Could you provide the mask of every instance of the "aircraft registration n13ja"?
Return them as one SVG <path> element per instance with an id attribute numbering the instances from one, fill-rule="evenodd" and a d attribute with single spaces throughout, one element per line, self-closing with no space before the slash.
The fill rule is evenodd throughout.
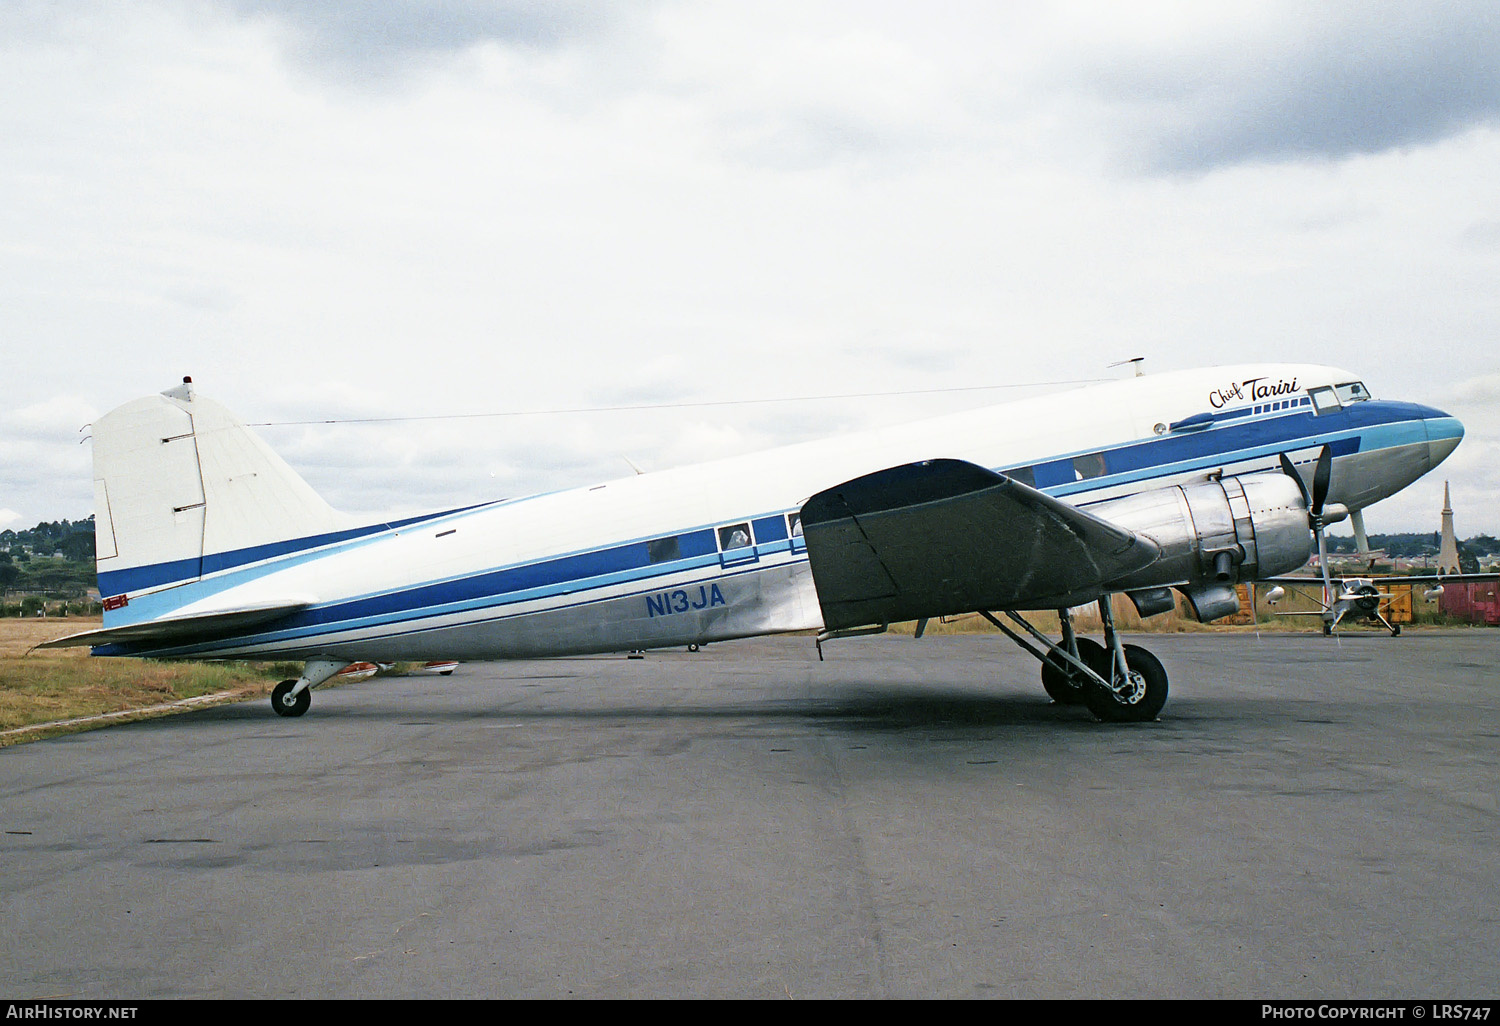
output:
<path id="1" fill-rule="evenodd" d="M 1175 590 L 1203 622 L 1238 611 L 1237 583 L 1284 575 L 1306 563 L 1324 526 L 1397 492 L 1440 463 L 1463 438 L 1458 420 L 1429 406 L 1372 398 L 1355 374 L 1313 365 L 1257 365 L 1149 375 L 877 430 L 525 498 L 497 501 L 381 523 L 362 523 L 331 508 L 250 430 L 190 383 L 126 404 L 93 424 L 98 574 L 105 610 L 103 627 L 49 644 L 91 646 L 94 655 L 306 660 L 302 676 L 277 686 L 271 703 L 278 715 L 302 715 L 313 689 L 353 661 L 528 658 L 698 645 L 760 635 L 816 630 L 820 641 L 881 631 L 897 623 L 978 612 L 1041 661 L 1043 686 L 1057 701 L 1084 704 L 1103 721 L 1153 720 L 1167 697 L 1167 674 L 1158 659 L 1115 632 L 1109 596 L 1124 592 L 1144 617 L 1176 608 Z M 1096 601 L 1101 614 L 1103 642 L 1076 635 L 1068 610 Z M 1025 617 L 1034 610 L 1059 610 L 1061 638 L 1049 638 Z"/>

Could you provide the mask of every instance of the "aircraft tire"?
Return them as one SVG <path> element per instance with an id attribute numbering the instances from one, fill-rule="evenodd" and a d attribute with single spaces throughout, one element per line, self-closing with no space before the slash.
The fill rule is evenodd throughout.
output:
<path id="1" fill-rule="evenodd" d="M 1399 636 L 1401 632 L 1401 624 L 1393 624 L 1391 630 L 1391 636 L 1394 637 Z"/>
<path id="2" fill-rule="evenodd" d="M 293 680 L 285 680 L 276 686 L 273 691 L 272 700 L 273 709 L 278 715 L 286 717 L 297 717 L 302 715 L 310 708 L 311 693 L 310 689 L 305 689 L 293 699 L 289 697 L 292 690 L 297 682 Z"/>
<path id="3" fill-rule="evenodd" d="M 1070 684 L 1068 672 L 1049 658 L 1042 663 L 1041 680 L 1044 690 L 1051 700 L 1060 705 L 1076 705 L 1082 702 L 1081 688 Z"/>
<path id="4" fill-rule="evenodd" d="M 1106 722 L 1146 722 L 1156 719 L 1166 701 L 1168 694 L 1168 679 L 1165 669 L 1157 658 L 1147 650 L 1138 646 L 1128 644 L 1123 646 L 1128 666 L 1132 674 L 1139 674 L 1145 690 L 1134 704 L 1124 703 L 1113 693 L 1095 684 L 1084 688 L 1084 700 L 1091 712 L 1100 720 Z"/>
<path id="5" fill-rule="evenodd" d="M 1042 662 L 1041 678 L 1044 689 L 1050 698 L 1059 705 L 1080 705 L 1084 703 L 1085 685 L 1073 682 L 1071 671 L 1050 659 Z M 1103 646 L 1089 638 L 1076 638 L 1080 658 L 1103 676 L 1106 663 Z"/>

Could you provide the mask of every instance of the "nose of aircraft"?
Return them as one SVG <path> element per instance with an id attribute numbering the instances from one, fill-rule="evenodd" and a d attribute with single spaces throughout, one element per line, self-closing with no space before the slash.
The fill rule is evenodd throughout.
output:
<path id="1" fill-rule="evenodd" d="M 1429 407 L 1420 407 L 1428 440 L 1428 453 L 1429 469 L 1434 468 L 1450 455 L 1458 445 L 1464 436 L 1463 424 L 1456 418 L 1442 411 Z"/>

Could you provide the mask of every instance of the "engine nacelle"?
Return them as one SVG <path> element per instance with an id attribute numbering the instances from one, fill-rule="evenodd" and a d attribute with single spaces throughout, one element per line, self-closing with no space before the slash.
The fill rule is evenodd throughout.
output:
<path id="1" fill-rule="evenodd" d="M 1144 616 L 1166 609 L 1162 596 L 1170 586 L 1184 591 L 1196 617 L 1204 622 L 1237 612 L 1239 605 L 1235 582 L 1287 573 L 1304 565 L 1312 553 L 1312 538 L 1301 490 L 1284 474 L 1263 473 L 1157 489 L 1089 506 L 1088 511 L 1149 538 L 1160 547 L 1161 557 L 1150 566 L 1110 585 L 1110 589 L 1131 592 Z"/>

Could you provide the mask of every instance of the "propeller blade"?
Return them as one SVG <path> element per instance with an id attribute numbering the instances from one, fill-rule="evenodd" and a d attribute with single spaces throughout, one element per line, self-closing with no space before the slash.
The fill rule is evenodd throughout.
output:
<path id="1" fill-rule="evenodd" d="M 1282 471 L 1296 483 L 1308 513 L 1310 527 L 1316 538 L 1320 573 L 1324 587 L 1324 624 L 1326 633 L 1337 621 L 1339 616 L 1333 613 L 1335 595 L 1330 571 L 1328 565 L 1323 513 L 1331 482 L 1332 456 L 1330 446 L 1324 445 L 1319 453 L 1314 470 L 1311 496 L 1304 480 L 1289 457 L 1285 452 L 1278 454 Z M 1335 505 L 1336 517 L 1330 514 L 1330 522 L 1348 515 L 1343 506 Z"/>
<path id="2" fill-rule="evenodd" d="M 1337 598 L 1337 594 L 1334 590 L 1328 563 L 1325 536 L 1322 524 L 1315 522 L 1314 530 L 1318 551 L 1320 572 L 1324 586 L 1324 593 L 1327 603 L 1331 605 Z"/>
<path id="3" fill-rule="evenodd" d="M 1313 504 L 1311 511 L 1314 517 L 1321 515 L 1329 490 L 1331 479 L 1331 465 L 1332 459 L 1330 446 L 1324 445 L 1319 454 L 1314 474 L 1312 498 Z"/>
<path id="4" fill-rule="evenodd" d="M 1306 508 L 1311 512 L 1311 500 L 1304 481 L 1287 454 L 1283 452 L 1279 454 L 1281 466 L 1283 473 L 1295 482 L 1303 499 Z"/>

